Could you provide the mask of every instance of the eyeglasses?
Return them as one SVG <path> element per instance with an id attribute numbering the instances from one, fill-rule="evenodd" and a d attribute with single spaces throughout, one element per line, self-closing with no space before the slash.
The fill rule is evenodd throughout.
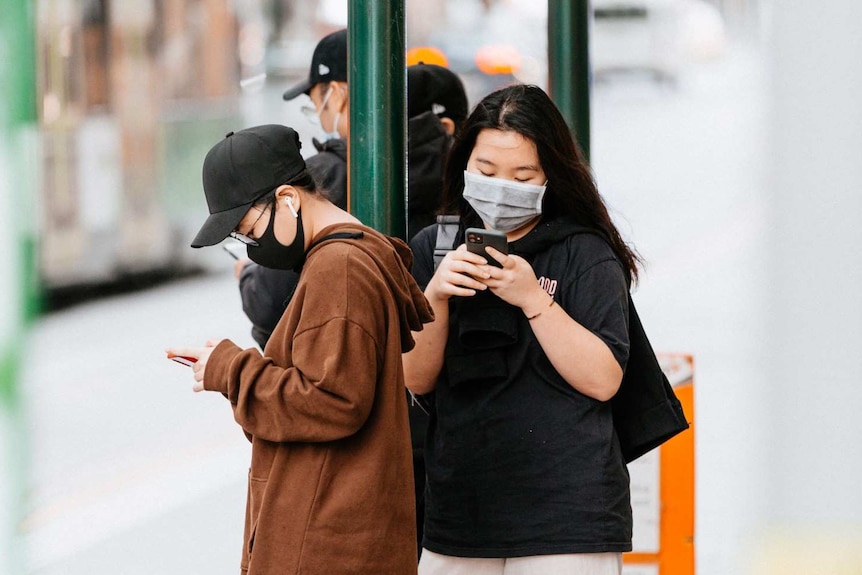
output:
<path id="1" fill-rule="evenodd" d="M 300 109 L 309 121 L 316 124 L 320 123 L 319 113 L 317 108 L 311 100 L 311 104 L 302 105 Z M 332 85 L 327 90 L 321 103 L 320 110 L 324 110 L 332 93 Z"/>
<path id="2" fill-rule="evenodd" d="M 239 232 L 234 231 L 229 234 L 229 237 L 235 239 L 248 246 L 256 247 L 260 244 L 255 239 Z M 253 232 L 258 223 L 269 208 L 268 206 L 262 210 L 255 206 L 251 207 L 261 212 L 250 228 L 250 233 Z"/>
<path id="3" fill-rule="evenodd" d="M 228 236 L 248 246 L 256 247 L 259 245 L 257 241 L 243 234 L 236 232 L 231 232 Z"/>

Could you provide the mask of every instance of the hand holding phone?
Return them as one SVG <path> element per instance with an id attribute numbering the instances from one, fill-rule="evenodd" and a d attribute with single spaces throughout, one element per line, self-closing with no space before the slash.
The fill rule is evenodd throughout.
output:
<path id="1" fill-rule="evenodd" d="M 167 358 L 186 366 L 193 367 L 192 374 L 195 382 L 193 386 L 193 391 L 200 392 L 204 390 L 204 376 L 207 368 L 207 364 L 209 357 L 215 348 L 222 340 L 211 339 L 207 341 L 205 346 L 201 347 L 169 347 L 165 349 Z"/>
<path id="2" fill-rule="evenodd" d="M 465 232 L 466 247 L 468 251 L 485 257 L 488 264 L 499 268 L 503 266 L 487 253 L 485 249 L 488 245 L 504 254 L 508 254 L 508 242 L 505 233 L 495 230 L 491 230 L 479 228 L 468 228 Z"/>

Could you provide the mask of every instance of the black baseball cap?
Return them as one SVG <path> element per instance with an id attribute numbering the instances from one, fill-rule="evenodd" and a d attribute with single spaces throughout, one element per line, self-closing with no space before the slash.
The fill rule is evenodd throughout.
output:
<path id="1" fill-rule="evenodd" d="M 290 181 L 305 169 L 305 163 L 300 153 L 301 143 L 295 130 L 285 126 L 272 124 L 259 126 L 229 133 L 207 153 L 203 165 L 203 186 L 210 215 L 204 223 L 191 244 L 195 248 L 213 245 L 222 241 L 233 231 L 251 206 L 277 187 Z"/>
<path id="2" fill-rule="evenodd" d="M 428 111 L 432 111 L 439 117 L 447 117 L 451 119 L 458 125 L 467 117 L 468 109 L 467 97 L 463 84 L 458 76 L 447 68 L 432 64 L 420 63 L 407 67 L 407 116 L 411 118 Z"/>
<path id="3" fill-rule="evenodd" d="M 303 93 L 308 95 L 312 87 L 320 83 L 335 81 L 347 81 L 348 74 L 347 63 L 347 30 L 343 29 L 330 34 L 321 39 L 315 48 L 311 62 L 309 77 L 298 84 L 285 91 L 283 95 L 283 100 L 291 100 Z"/>

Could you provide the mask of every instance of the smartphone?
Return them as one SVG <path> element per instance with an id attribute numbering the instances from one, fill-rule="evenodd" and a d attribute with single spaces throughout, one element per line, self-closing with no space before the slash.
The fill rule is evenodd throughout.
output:
<path id="1" fill-rule="evenodd" d="M 176 362 L 187 366 L 191 366 L 197 362 L 197 358 L 190 357 L 186 356 L 181 356 L 168 353 L 167 358 L 172 360 Z"/>
<path id="2" fill-rule="evenodd" d="M 469 228 L 465 231 L 466 245 L 468 251 L 485 257 L 488 264 L 497 267 L 502 267 L 502 265 L 494 259 L 485 251 L 485 247 L 489 246 L 494 248 L 504 254 L 508 254 L 508 242 L 505 233 L 498 231 L 479 228 Z"/>

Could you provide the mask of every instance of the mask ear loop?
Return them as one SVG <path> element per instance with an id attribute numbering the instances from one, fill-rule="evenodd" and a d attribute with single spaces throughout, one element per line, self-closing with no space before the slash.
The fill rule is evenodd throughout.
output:
<path id="1" fill-rule="evenodd" d="M 340 118 L 341 113 L 339 110 L 335 115 L 333 122 L 333 127 L 332 134 L 334 138 L 341 138 L 340 134 L 338 131 L 338 125 Z M 342 94 L 342 98 L 346 100 L 346 92 L 343 87 L 339 87 Z"/>
<path id="2" fill-rule="evenodd" d="M 295 218 L 299 218 L 298 213 L 294 207 L 292 203 L 292 202 L 291 198 L 287 198 L 286 197 L 285 202 L 287 205 L 289 210 Z"/>

